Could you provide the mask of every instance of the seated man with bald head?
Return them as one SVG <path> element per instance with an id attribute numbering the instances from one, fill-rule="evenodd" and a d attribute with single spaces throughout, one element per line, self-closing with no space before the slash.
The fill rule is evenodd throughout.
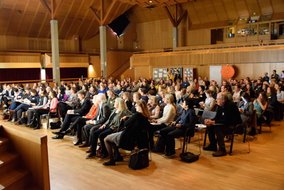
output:
<path id="1" fill-rule="evenodd" d="M 225 156 L 227 154 L 224 141 L 224 137 L 226 133 L 230 132 L 231 128 L 232 127 L 242 122 L 240 115 L 240 113 L 237 107 L 234 103 L 233 101 L 228 100 L 228 98 L 225 94 L 221 93 L 220 92 L 217 96 L 216 101 L 217 101 L 216 116 L 214 119 L 206 119 L 205 118 L 204 123 L 209 128 L 207 128 L 210 144 L 206 147 L 204 147 L 204 150 L 213 151 L 217 151 L 213 153 L 214 158 L 215 157 Z M 217 143 L 219 147 L 218 151 L 217 149 Z"/>

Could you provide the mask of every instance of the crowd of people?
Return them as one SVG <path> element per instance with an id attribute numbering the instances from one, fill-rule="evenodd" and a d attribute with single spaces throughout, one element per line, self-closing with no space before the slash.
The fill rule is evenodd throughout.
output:
<path id="1" fill-rule="evenodd" d="M 239 80 L 233 79 L 223 81 L 219 85 L 215 80 L 210 81 L 199 76 L 196 80 L 189 77 L 182 82 L 180 78 L 164 80 L 153 80 L 141 79 L 134 81 L 130 79 L 120 80 L 108 79 L 89 79 L 72 82 L 62 82 L 58 85 L 52 86 L 46 83 L 25 84 L 4 84 L 0 86 L 0 102 L 3 107 L 3 119 L 13 122 L 17 125 L 24 125 L 38 130 L 41 126 L 41 115 L 50 113 L 59 118 L 59 123 L 52 123 L 51 128 L 55 129 L 53 139 L 63 139 L 66 134 L 73 134 L 77 137 L 73 144 L 80 147 L 88 147 L 86 159 L 98 157 L 110 159 L 103 165 L 115 165 L 115 162 L 123 160 L 119 152 L 119 148 L 131 150 L 136 146 L 140 148 L 149 148 L 170 158 L 175 155 L 175 139 L 187 133 L 193 137 L 195 125 L 198 119 L 195 108 L 216 112 L 216 117 L 211 119 L 199 120 L 208 126 L 209 145 L 203 148 L 207 151 L 214 151 L 213 156 L 226 156 L 226 150 L 224 140 L 225 132 L 228 126 L 239 124 L 246 125 L 249 129 L 249 135 L 257 135 L 257 130 L 251 123 L 253 112 L 257 115 L 258 124 L 271 122 L 272 119 L 283 120 L 284 90 L 284 70 L 279 76 L 274 69 L 273 74 L 269 77 L 267 73 L 255 80 L 247 78 Z M 158 140 L 154 143 L 154 137 L 157 133 Z M 215 123 L 223 123 L 222 128 Z"/>

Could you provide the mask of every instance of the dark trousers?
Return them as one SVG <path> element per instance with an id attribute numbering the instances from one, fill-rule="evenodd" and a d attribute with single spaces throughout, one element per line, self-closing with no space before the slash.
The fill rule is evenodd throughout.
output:
<path id="1" fill-rule="evenodd" d="M 81 142 L 82 140 L 82 130 L 84 129 L 82 129 L 86 123 L 87 119 L 88 121 L 89 119 L 82 117 L 78 117 L 72 124 L 70 127 L 71 129 L 75 129 L 76 131 L 77 140 Z"/>
<path id="2" fill-rule="evenodd" d="M 83 134 L 86 140 L 86 144 L 90 144 L 90 134 L 91 130 L 96 130 L 102 125 L 100 124 L 96 125 L 92 124 L 86 124 L 88 125 L 84 125 L 84 127 L 82 129 Z"/>
<path id="3" fill-rule="evenodd" d="M 96 152 L 97 147 L 98 139 L 100 139 L 101 147 L 101 151 L 102 155 L 107 155 L 107 150 L 105 145 L 104 140 L 105 137 L 113 132 L 113 130 L 109 128 L 99 129 L 99 128 L 95 130 L 91 129 L 90 134 L 90 140 L 91 150 L 94 155 Z"/>
<path id="4" fill-rule="evenodd" d="M 76 121 L 77 118 L 81 117 L 80 115 L 72 114 L 67 114 L 64 119 L 63 123 L 61 127 L 60 132 L 63 132 L 67 130 L 72 122 Z"/>
<path id="5" fill-rule="evenodd" d="M 27 112 L 27 124 L 31 124 L 32 123 L 34 119 L 34 115 L 35 111 L 34 109 L 29 109 Z"/>
<path id="6" fill-rule="evenodd" d="M 219 150 L 224 151 L 225 151 L 224 135 L 226 130 L 225 131 L 225 126 L 223 125 L 212 125 L 207 127 L 207 131 L 210 143 L 210 146 L 215 146 L 213 147 L 217 146 L 217 144 L 218 142 Z"/>
<path id="7" fill-rule="evenodd" d="M 67 104 L 63 102 L 59 102 L 57 106 L 59 116 L 64 120 L 68 110 L 73 108 L 71 107 Z"/>
<path id="8" fill-rule="evenodd" d="M 149 140 L 150 148 L 152 149 L 154 145 L 154 133 L 157 131 L 167 127 L 167 125 L 165 124 L 161 124 L 159 125 L 150 125 L 148 130 L 149 136 Z"/>
<path id="9" fill-rule="evenodd" d="M 48 114 L 49 113 L 49 109 L 36 109 L 34 113 L 34 118 L 35 122 L 34 120 L 35 123 L 34 127 L 37 128 L 39 128 L 41 124 L 40 117 L 40 116 L 44 114 Z"/>
<path id="10" fill-rule="evenodd" d="M 163 146 L 164 144 L 164 147 L 166 154 L 174 154 L 175 152 L 175 138 L 177 138 L 183 136 L 184 136 L 185 130 L 181 128 L 169 127 L 167 127 L 160 130 L 160 135 L 161 141 L 159 146 Z"/>

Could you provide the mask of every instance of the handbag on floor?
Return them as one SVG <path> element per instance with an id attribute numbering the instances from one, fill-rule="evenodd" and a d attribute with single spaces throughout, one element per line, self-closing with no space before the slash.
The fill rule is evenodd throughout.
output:
<path id="1" fill-rule="evenodd" d="M 142 149 L 137 149 L 133 150 L 130 156 L 128 164 L 129 168 L 134 169 L 134 170 L 141 169 L 145 168 L 149 166 L 149 150 L 146 148 Z"/>

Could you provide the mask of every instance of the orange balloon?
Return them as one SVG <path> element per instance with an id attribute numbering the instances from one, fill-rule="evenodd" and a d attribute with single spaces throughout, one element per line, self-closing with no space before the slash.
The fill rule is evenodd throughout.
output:
<path id="1" fill-rule="evenodd" d="M 222 77 L 225 79 L 229 79 L 233 77 L 235 73 L 235 70 L 233 66 L 229 65 L 224 65 L 226 66 L 222 66 L 221 73 Z"/>

